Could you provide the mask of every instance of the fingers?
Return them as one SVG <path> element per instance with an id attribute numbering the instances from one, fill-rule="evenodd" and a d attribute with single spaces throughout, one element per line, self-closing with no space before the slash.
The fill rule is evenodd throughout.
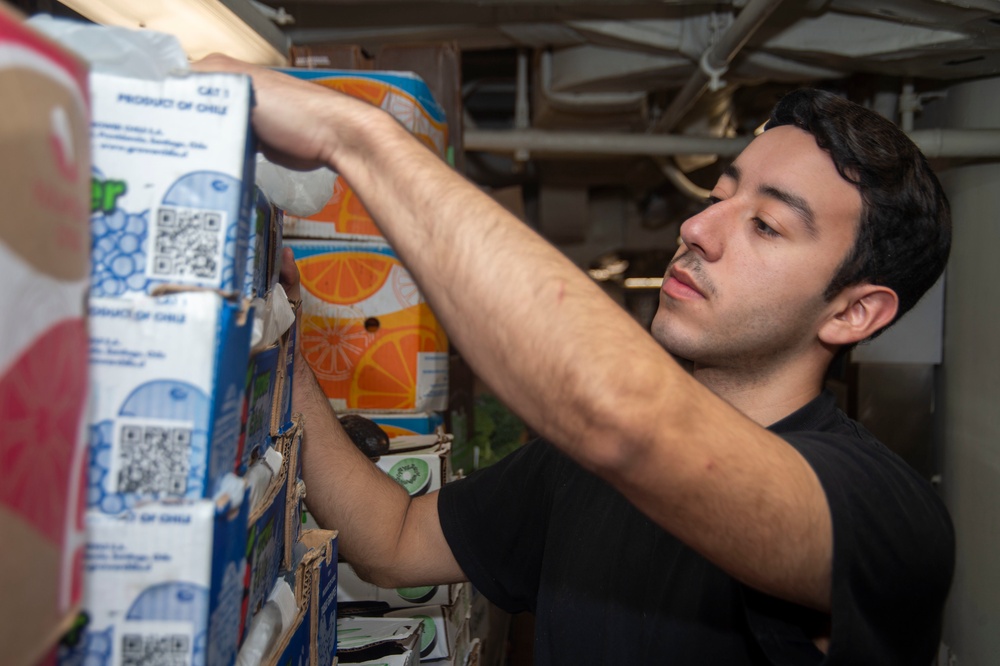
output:
<path id="1" fill-rule="evenodd" d="M 291 248 L 285 247 L 282 250 L 279 280 L 289 299 L 294 302 L 300 301 L 301 297 L 300 276 L 297 266 L 295 262 L 293 252 Z"/>

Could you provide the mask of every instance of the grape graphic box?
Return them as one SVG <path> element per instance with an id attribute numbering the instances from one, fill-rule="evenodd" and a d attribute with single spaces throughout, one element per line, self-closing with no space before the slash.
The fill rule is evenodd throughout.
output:
<path id="1" fill-rule="evenodd" d="M 234 662 L 239 644 L 239 623 L 246 563 L 248 502 L 243 481 L 231 475 L 223 490 L 214 499 L 147 503 L 114 516 L 91 510 L 87 512 L 88 541 L 85 558 L 84 610 L 90 622 L 74 644 L 60 647 L 59 666 L 122 666 L 147 663 L 182 664 L 193 666 L 229 666 Z"/>
<path id="2" fill-rule="evenodd" d="M 90 299 L 90 356 L 92 377 L 91 456 L 87 505 L 114 514 L 145 498 L 199 498 L 211 496 L 220 477 L 236 469 L 244 390 L 249 357 L 252 312 L 240 304 L 221 298 L 217 293 L 205 291 L 134 300 Z"/>
<path id="3" fill-rule="evenodd" d="M 92 262 L 91 273 L 92 295 L 100 297 L 141 295 L 162 284 L 204 287 L 235 293 L 243 292 L 247 278 L 247 252 L 254 181 L 254 153 L 249 117 L 252 101 L 249 78 L 236 74 L 193 74 L 152 81 L 94 72 L 90 78 L 93 102 L 91 136 L 93 163 L 91 198 Z"/>

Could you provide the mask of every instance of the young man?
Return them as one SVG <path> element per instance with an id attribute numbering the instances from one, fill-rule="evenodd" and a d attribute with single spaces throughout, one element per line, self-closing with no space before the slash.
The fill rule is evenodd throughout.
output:
<path id="1" fill-rule="evenodd" d="M 712 191 L 712 204 L 681 227 L 682 244 L 667 273 L 651 337 L 562 255 L 434 157 L 385 114 L 363 103 L 272 73 L 214 57 L 198 67 L 250 72 L 258 92 L 255 127 L 271 155 L 297 166 L 329 165 L 348 179 L 418 282 L 458 348 L 496 393 L 547 440 L 530 444 L 489 469 L 413 501 L 349 444 L 305 363 L 298 363 L 294 400 L 307 419 L 303 468 L 311 510 L 320 522 L 340 529 L 342 553 L 361 573 L 384 587 L 469 579 L 493 601 L 509 611 L 532 610 L 536 617 L 536 663 L 787 664 L 928 664 L 937 648 L 941 613 L 953 566 L 953 536 L 948 514 L 926 482 L 842 413 L 822 390 L 823 375 L 837 351 L 873 336 L 911 306 L 939 275 L 948 255 L 950 224 L 946 200 L 921 154 L 889 121 L 831 95 L 804 90 L 781 101 L 765 131 L 735 160 Z M 284 277 L 292 298 L 299 288 L 294 264 L 286 262 Z M 664 349 L 691 362 L 693 373 L 683 370 Z"/>

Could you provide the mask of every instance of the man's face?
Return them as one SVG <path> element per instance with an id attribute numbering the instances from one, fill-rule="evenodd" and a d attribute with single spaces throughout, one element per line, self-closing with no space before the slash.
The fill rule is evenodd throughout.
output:
<path id="1" fill-rule="evenodd" d="M 681 227 L 682 244 L 667 270 L 660 296 L 660 306 L 652 324 L 653 335 L 667 350 L 698 365 L 752 368 L 768 368 L 815 344 L 818 327 L 831 310 L 822 293 L 853 244 L 862 206 L 859 191 L 839 175 L 830 156 L 819 148 L 812 136 L 797 127 L 781 126 L 761 134 L 744 150 L 711 191 L 713 203 L 701 213 L 687 220 Z"/>

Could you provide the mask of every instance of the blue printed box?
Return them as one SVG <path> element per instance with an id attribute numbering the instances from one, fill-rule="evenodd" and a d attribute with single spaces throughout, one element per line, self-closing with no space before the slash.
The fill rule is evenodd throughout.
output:
<path id="1" fill-rule="evenodd" d="M 265 497 L 258 507 L 253 509 L 249 521 L 249 534 L 247 540 L 247 560 L 250 574 L 247 594 L 248 602 L 244 614 L 243 641 L 250 627 L 250 620 L 263 606 L 281 571 L 290 565 L 292 544 L 295 537 L 288 534 L 292 527 L 289 523 L 287 471 L 287 463 L 282 464 L 283 473 L 273 478 Z"/>
<path id="2" fill-rule="evenodd" d="M 247 258 L 247 278 L 244 287 L 244 295 L 248 297 L 264 297 L 278 281 L 280 269 L 284 212 L 271 203 L 259 188 L 254 188 L 254 204 L 249 231 Z"/>
<path id="3" fill-rule="evenodd" d="M 443 414 L 436 412 L 414 413 L 388 413 L 364 412 L 360 414 L 373 421 L 380 426 L 390 439 L 401 437 L 407 437 L 436 434 L 439 428 L 443 427 Z"/>
<path id="4" fill-rule="evenodd" d="M 281 344 L 277 344 L 254 354 L 250 358 L 245 400 L 247 404 L 239 469 L 241 473 L 262 456 L 264 452 L 271 443 L 271 426 L 281 384 L 281 375 L 284 369 L 279 366 L 284 360 L 284 354 Z"/>
<path id="5" fill-rule="evenodd" d="M 90 350 L 92 397 L 90 433 L 91 456 L 87 504 L 109 514 L 131 507 L 140 499 L 173 498 L 197 499 L 213 495 L 219 478 L 236 469 L 244 388 L 249 355 L 252 310 L 206 290 L 165 296 L 128 299 L 93 298 L 89 304 Z"/>
<path id="6" fill-rule="evenodd" d="M 284 371 L 282 375 L 282 382 L 276 411 L 277 423 L 272 424 L 272 435 L 287 433 L 293 426 L 292 396 L 293 390 L 293 380 L 295 368 L 295 346 L 297 342 L 297 325 L 293 324 L 283 339 L 284 349 Z"/>
<path id="7" fill-rule="evenodd" d="M 336 620 L 338 597 L 338 535 L 337 531 L 315 530 L 307 530 L 301 534 L 300 545 L 307 547 L 308 551 L 299 567 L 296 575 L 301 578 L 303 585 L 301 592 L 302 597 L 308 597 L 308 602 L 311 609 L 311 638 L 312 646 L 310 663 L 314 666 L 325 666 L 332 663 L 336 654 L 337 636 Z M 307 577 L 303 573 L 304 569 L 310 572 Z"/>
<path id="8" fill-rule="evenodd" d="M 98 297 L 146 294 L 159 285 L 181 285 L 216 289 L 229 293 L 243 293 L 246 276 L 247 249 L 255 167 L 250 120 L 252 93 L 248 77 L 231 74 L 196 74 L 153 81 L 93 72 L 90 79 L 92 98 L 92 187 L 91 210 L 92 247 L 91 294 Z"/>
<path id="9" fill-rule="evenodd" d="M 293 427 L 291 411 L 291 375 L 293 368 L 295 326 L 293 325 L 274 345 L 252 354 L 249 365 L 245 397 L 246 411 L 244 419 L 238 472 L 243 473 L 272 443 L 274 438 L 289 431 Z"/>
<path id="10" fill-rule="evenodd" d="M 239 621 L 245 575 L 248 501 L 243 481 L 230 477 L 232 490 L 206 500 L 148 503 L 114 516 L 91 510 L 86 514 L 87 542 L 84 563 L 83 609 L 90 622 L 74 645 L 60 647 L 59 662 L 65 666 L 85 663 L 103 666 L 125 666 L 149 663 L 189 664 L 193 666 L 230 666 L 235 660 L 239 644 Z"/>

